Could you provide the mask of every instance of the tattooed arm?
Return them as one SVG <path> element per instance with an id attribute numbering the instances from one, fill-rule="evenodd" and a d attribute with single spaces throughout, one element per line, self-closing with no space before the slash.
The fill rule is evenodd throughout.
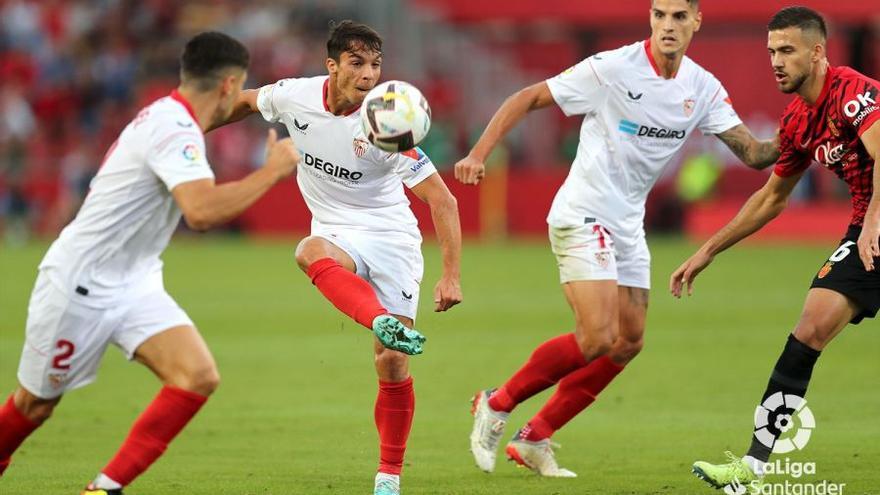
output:
<path id="1" fill-rule="evenodd" d="M 748 166 L 755 169 L 763 169 L 773 164 L 779 157 L 779 138 L 778 133 L 773 139 L 767 140 L 759 140 L 754 137 L 751 132 L 744 124 L 740 124 L 726 131 L 716 135 L 720 139 L 729 147 L 734 154 Z"/>

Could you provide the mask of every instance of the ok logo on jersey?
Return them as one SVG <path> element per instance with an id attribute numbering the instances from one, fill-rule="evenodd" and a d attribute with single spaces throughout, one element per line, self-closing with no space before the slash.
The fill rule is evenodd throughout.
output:
<path id="1" fill-rule="evenodd" d="M 855 99 L 850 100 L 845 103 L 843 109 L 844 114 L 849 118 L 854 119 L 854 124 L 858 124 L 865 116 L 873 111 L 878 109 L 875 98 L 877 95 L 877 90 L 873 88 L 863 93 L 857 95 Z"/>

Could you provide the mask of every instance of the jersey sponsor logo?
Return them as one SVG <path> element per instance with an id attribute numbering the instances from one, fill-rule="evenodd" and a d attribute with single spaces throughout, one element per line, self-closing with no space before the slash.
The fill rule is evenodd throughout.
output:
<path id="1" fill-rule="evenodd" d="M 177 125 L 184 128 L 188 128 L 193 126 L 193 124 L 192 122 L 188 122 L 176 121 Z"/>
<path id="2" fill-rule="evenodd" d="M 627 90 L 627 94 L 629 98 L 635 101 L 637 101 L 641 99 L 643 95 L 643 93 L 635 94 L 634 95 L 631 91 Z"/>
<path id="3" fill-rule="evenodd" d="M 685 130 L 675 130 L 642 125 L 624 119 L 619 122 L 619 129 L 621 132 L 635 136 L 659 139 L 676 139 L 681 140 L 685 138 L 686 134 Z"/>
<path id="4" fill-rule="evenodd" d="M 872 89 L 856 96 L 856 98 L 848 101 L 844 104 L 843 111 L 846 116 L 853 119 L 853 125 L 858 125 L 870 114 L 878 109 L 875 98 L 877 95 L 876 89 Z"/>
<path id="5" fill-rule="evenodd" d="M 355 182 L 363 177 L 363 173 L 358 171 L 352 171 L 346 168 L 339 166 L 307 153 L 303 153 L 303 161 L 306 165 L 333 177 Z"/>
<path id="6" fill-rule="evenodd" d="M 414 173 L 417 172 L 425 165 L 429 162 L 427 155 L 419 148 L 417 147 L 400 153 L 416 161 L 416 163 L 410 166 L 410 171 Z"/>
<path id="7" fill-rule="evenodd" d="M 413 297 L 413 293 L 411 293 L 407 294 L 405 290 L 401 290 L 401 293 L 404 299 L 411 301 Z"/>
<path id="8" fill-rule="evenodd" d="M 300 123 L 295 117 L 294 119 L 294 125 L 297 130 L 304 134 L 305 134 L 306 129 L 310 126 L 310 123 Z"/>
<path id="9" fill-rule="evenodd" d="M 197 145 L 190 143 L 185 145 L 182 151 L 182 154 L 185 159 L 189 161 L 194 162 L 198 161 L 201 157 L 201 152 Z"/>
<path id="10" fill-rule="evenodd" d="M 817 162 L 822 164 L 827 167 L 829 167 L 839 162 L 847 152 L 843 144 L 839 144 L 835 145 L 831 142 L 826 142 L 816 148 L 814 157 Z"/>

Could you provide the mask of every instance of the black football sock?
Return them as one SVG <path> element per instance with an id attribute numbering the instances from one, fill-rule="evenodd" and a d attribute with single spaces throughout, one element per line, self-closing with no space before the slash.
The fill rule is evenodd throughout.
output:
<path id="1" fill-rule="evenodd" d="M 806 393 L 814 366 L 822 351 L 813 349 L 797 340 L 792 333 L 789 338 L 776 364 L 762 399 L 761 404 L 770 396 L 779 392 L 795 395 L 804 398 Z M 766 463 L 772 451 L 772 447 L 768 447 L 753 436 L 750 448 L 747 455 Z M 777 439 L 780 434 L 772 420 L 768 429 Z"/>

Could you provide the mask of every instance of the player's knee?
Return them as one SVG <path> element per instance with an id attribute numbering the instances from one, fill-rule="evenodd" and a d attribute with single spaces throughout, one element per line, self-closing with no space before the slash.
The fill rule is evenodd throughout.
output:
<path id="1" fill-rule="evenodd" d="M 312 255 L 311 251 L 308 247 L 308 238 L 300 243 L 297 247 L 295 254 L 295 259 L 297 263 L 301 270 L 307 271 L 309 267 L 314 260 L 314 256 Z"/>
<path id="2" fill-rule="evenodd" d="M 403 381 L 408 375 L 408 360 L 406 355 L 402 353 L 389 350 L 386 349 L 375 355 L 375 361 L 376 369 L 380 379 L 384 381 Z"/>
<path id="3" fill-rule="evenodd" d="M 576 336 L 579 348 L 587 361 L 590 361 L 596 358 L 609 353 L 612 348 L 614 340 L 610 332 L 595 332 L 588 334 L 584 332 L 576 332 Z"/>
<path id="4" fill-rule="evenodd" d="M 61 398 L 49 399 L 42 399 L 25 392 L 17 394 L 15 402 L 16 408 L 27 418 L 32 422 L 40 425 L 50 418 L 56 406 L 59 402 Z"/>
<path id="5" fill-rule="evenodd" d="M 209 396 L 219 387 L 220 381 L 220 376 L 216 366 L 210 366 L 206 365 L 189 370 L 181 377 L 179 386 L 184 389 L 205 396 Z"/>
<path id="6" fill-rule="evenodd" d="M 644 343 L 643 339 L 628 340 L 626 339 L 618 339 L 609 354 L 611 359 L 616 363 L 622 365 L 626 365 L 636 357 L 641 351 L 643 349 Z"/>
<path id="7" fill-rule="evenodd" d="M 818 350 L 822 350 L 828 344 L 832 333 L 830 329 L 824 329 L 822 324 L 814 319 L 805 314 L 798 323 L 793 333 L 797 340 L 811 348 Z"/>

